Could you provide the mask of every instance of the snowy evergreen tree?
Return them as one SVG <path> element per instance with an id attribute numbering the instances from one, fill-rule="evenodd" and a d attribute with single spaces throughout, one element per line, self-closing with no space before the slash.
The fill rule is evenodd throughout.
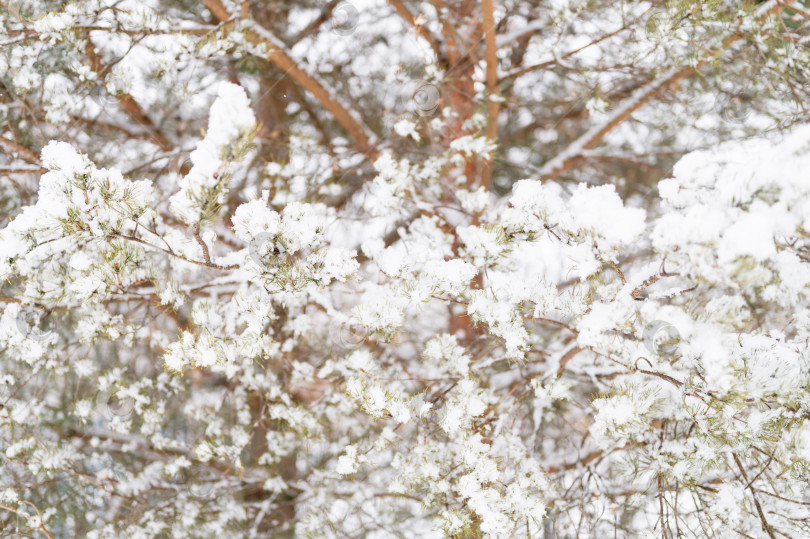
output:
<path id="1" fill-rule="evenodd" d="M 0 536 L 61 538 L 234 537 L 545 537 L 810 537 L 810 69 L 810 1 L 337 0 L 0 0 Z"/>

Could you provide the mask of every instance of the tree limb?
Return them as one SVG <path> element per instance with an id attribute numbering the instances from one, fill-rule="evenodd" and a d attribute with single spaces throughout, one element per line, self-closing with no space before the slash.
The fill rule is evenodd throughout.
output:
<path id="1" fill-rule="evenodd" d="M 436 38 L 424 25 L 419 23 L 416 18 L 405 4 L 399 0 L 388 0 L 389 4 L 394 8 L 398 15 L 412 27 L 418 35 L 427 41 L 437 58 L 441 58 L 441 50 L 439 42 Z"/>
<path id="2" fill-rule="evenodd" d="M 337 97 L 328 90 L 325 83 L 314 74 L 308 72 L 300 66 L 292 57 L 285 44 L 271 32 L 251 20 L 252 24 L 247 33 L 247 39 L 255 45 L 264 45 L 268 50 L 268 59 L 314 96 L 321 104 L 349 134 L 358 150 L 363 153 L 373 152 L 372 143 L 373 136 L 364 124 L 360 116 L 340 102 Z M 208 9 L 222 22 L 227 22 L 232 18 L 220 0 L 203 0 Z"/>
<path id="3" fill-rule="evenodd" d="M 636 111 L 650 101 L 664 88 L 676 85 L 682 80 L 693 75 L 701 68 L 720 57 L 730 46 L 744 37 L 742 33 L 733 33 L 724 39 L 719 47 L 711 52 L 694 66 L 675 67 L 670 69 L 657 79 L 650 82 L 638 90 L 620 105 L 616 109 L 605 121 L 592 127 L 573 142 L 564 150 L 540 169 L 541 180 L 544 181 L 557 178 L 561 174 L 572 168 L 574 163 L 584 152 L 597 146 L 609 132 L 626 120 Z M 758 7 L 755 19 L 761 22 L 771 14 L 778 13 L 786 7 L 773 0 L 771 0 Z"/>
<path id="4" fill-rule="evenodd" d="M 732 453 L 733 458 L 744 479 L 748 483 L 747 487 L 751 493 L 764 530 L 771 539 L 775 539 L 773 529 L 768 522 L 763 511 L 755 491 L 752 485 L 753 481 L 749 482 L 748 477 L 740 460 L 736 453 Z"/>
<path id="5" fill-rule="evenodd" d="M 125 113 L 138 125 L 144 128 L 148 131 L 150 140 L 164 152 L 170 151 L 174 149 L 174 145 L 155 125 L 143 109 L 129 93 L 122 93 L 115 96 Z M 91 69 L 98 75 L 102 82 L 107 70 L 102 66 L 101 59 L 88 32 L 86 35 L 85 52 L 89 60 Z"/>
<path id="6" fill-rule="evenodd" d="M 39 158 L 33 152 L 14 141 L 5 137 L 0 136 L 0 146 L 2 146 L 9 151 L 16 154 L 22 159 L 31 164 L 39 166 L 40 162 Z M 31 172 L 44 172 L 46 169 L 41 168 Z"/>

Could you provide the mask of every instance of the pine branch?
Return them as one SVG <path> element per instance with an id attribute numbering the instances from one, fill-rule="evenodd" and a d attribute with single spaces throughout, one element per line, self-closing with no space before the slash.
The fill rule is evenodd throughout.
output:
<path id="1" fill-rule="evenodd" d="M 247 33 L 247 39 L 255 45 L 263 45 L 269 50 L 269 60 L 315 97 L 321 104 L 348 133 L 353 139 L 358 150 L 362 153 L 371 153 L 373 136 L 363 122 L 359 114 L 342 103 L 338 99 L 316 75 L 309 72 L 298 64 L 292 57 L 285 44 L 275 36 L 272 32 L 254 22 Z M 219 0 L 204 0 L 205 5 L 223 23 L 229 22 L 233 17 Z"/>
<path id="2" fill-rule="evenodd" d="M 139 104 L 135 100 L 129 93 L 120 93 L 114 96 L 119 103 L 126 114 L 138 125 L 147 130 L 150 140 L 164 152 L 168 152 L 174 149 L 174 144 L 161 132 Z M 99 77 L 99 79 L 103 81 L 108 68 L 102 65 L 101 58 L 88 32 L 86 35 L 85 52 L 89 61 L 91 68 Z"/>
<path id="3" fill-rule="evenodd" d="M 580 158 L 586 150 L 591 150 L 601 143 L 605 136 L 623 122 L 630 118 L 632 114 L 654 99 L 665 88 L 676 86 L 679 82 L 697 73 L 699 69 L 718 59 L 735 43 L 745 36 L 736 30 L 724 39 L 718 48 L 710 52 L 694 66 L 676 67 L 670 69 L 657 79 L 642 87 L 616 108 L 614 112 L 603 122 L 592 127 L 541 168 L 539 174 L 541 181 L 552 180 L 573 167 L 576 160 Z M 772 14 L 778 13 L 787 7 L 770 0 L 757 9 L 754 19 L 760 22 Z"/>

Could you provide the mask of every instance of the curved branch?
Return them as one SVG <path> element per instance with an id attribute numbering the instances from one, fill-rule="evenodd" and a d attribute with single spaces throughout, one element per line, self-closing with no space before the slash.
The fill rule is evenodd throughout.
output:
<path id="1" fill-rule="evenodd" d="M 508 80 L 518 78 L 528 73 L 539 70 L 558 64 L 560 60 L 564 60 L 578 53 L 603 41 L 615 36 L 627 28 L 628 24 L 623 26 L 612 32 L 605 34 L 594 40 L 582 46 L 568 52 L 554 59 L 529 66 L 518 68 L 502 75 L 501 80 Z"/>
<path id="2" fill-rule="evenodd" d="M 38 508 L 32 503 L 23 499 L 20 503 L 24 503 L 33 507 L 37 514 L 39 519 L 39 526 L 31 529 L 38 529 L 42 531 L 48 539 L 54 539 L 54 537 L 47 529 L 44 524 L 44 519 L 43 521 L 42 515 Z M 0 509 L 7 510 L 16 514 L 22 517 L 28 517 L 23 513 L 18 510 L 4 504 L 0 504 Z"/>
<path id="3" fill-rule="evenodd" d="M 259 46 L 264 45 L 269 52 L 268 59 L 316 98 L 321 104 L 347 132 L 354 141 L 357 148 L 360 152 L 365 153 L 372 151 L 372 141 L 374 137 L 364 124 L 359 114 L 340 102 L 337 97 L 328 90 L 325 83 L 314 74 L 308 72 L 293 59 L 286 45 L 271 32 L 252 20 L 251 25 L 247 32 L 247 39 L 253 44 Z M 220 0 L 203 0 L 208 9 L 223 23 L 231 20 L 231 16 Z"/>
<path id="4" fill-rule="evenodd" d="M 582 156 L 583 152 L 597 146 L 609 132 L 626 120 L 636 111 L 648 102 L 665 87 L 676 84 L 694 72 L 695 68 L 688 66 L 686 67 L 678 67 L 671 69 L 658 79 L 651 82 L 640 89 L 618 107 L 608 119 L 602 123 L 594 126 L 570 144 L 565 150 L 549 161 L 540 169 L 539 173 L 543 181 L 556 178 L 564 172 L 572 168 L 577 159 Z"/>
<path id="5" fill-rule="evenodd" d="M 125 113 L 138 125 L 147 130 L 149 139 L 165 153 L 174 149 L 174 144 L 157 128 L 152 120 L 130 94 L 126 93 L 122 93 L 115 96 Z M 89 61 L 91 69 L 96 73 L 101 81 L 105 78 L 107 68 L 102 66 L 101 59 L 90 36 L 88 31 L 86 35 L 85 52 Z"/>
<path id="6" fill-rule="evenodd" d="M 427 41 L 437 58 L 441 58 L 441 50 L 439 41 L 436 38 L 424 25 L 419 23 L 417 19 L 405 4 L 399 0 L 387 0 L 397 13 L 409 26 L 413 28 L 418 35 Z"/>
<path id="7" fill-rule="evenodd" d="M 564 172 L 572 168 L 576 160 L 582 156 L 584 152 L 597 146 L 609 132 L 629 118 L 632 114 L 654 98 L 664 88 L 677 85 L 680 81 L 697 73 L 699 69 L 720 57 L 730 46 L 744 37 L 741 33 L 735 32 L 725 38 L 717 49 L 713 50 L 693 66 L 683 66 L 673 67 L 657 79 L 642 87 L 617 107 L 615 111 L 603 122 L 592 127 L 569 145 L 566 149 L 545 164 L 539 171 L 542 181 L 554 179 Z M 786 8 L 773 0 L 758 7 L 755 13 L 755 20 L 761 22 L 770 15 L 778 13 Z"/>
<path id="8" fill-rule="evenodd" d="M 154 245 L 139 238 L 118 233 L 112 233 L 107 235 L 108 238 L 119 238 L 141 244 L 148 248 L 155 249 L 171 256 L 189 263 L 205 267 L 221 270 L 232 270 L 240 267 L 237 265 L 222 266 L 209 262 L 204 262 L 190 259 L 158 246 Z"/>

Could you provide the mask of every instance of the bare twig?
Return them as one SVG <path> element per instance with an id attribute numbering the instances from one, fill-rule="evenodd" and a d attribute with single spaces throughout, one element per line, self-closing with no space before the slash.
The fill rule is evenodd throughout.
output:
<path id="1" fill-rule="evenodd" d="M 25 161 L 34 165 L 40 165 L 39 158 L 33 152 L 14 141 L 5 137 L 0 136 L 0 145 L 11 152 L 16 154 Z M 44 171 L 47 169 L 38 169 Z"/>
<path id="2" fill-rule="evenodd" d="M 626 284 L 626 280 L 624 275 L 622 271 L 616 263 L 612 261 L 607 261 L 607 263 L 618 275 L 622 283 L 622 284 Z"/>
<path id="3" fill-rule="evenodd" d="M 627 24 L 616 30 L 600 37 L 584 45 L 559 56 L 555 59 L 522 68 L 516 69 L 505 74 L 501 78 L 502 81 L 518 78 L 530 72 L 547 68 L 558 64 L 560 60 L 564 60 L 588 48 L 614 36 L 626 29 Z"/>
<path id="4" fill-rule="evenodd" d="M 222 266 L 209 262 L 204 262 L 191 259 L 182 256 L 133 236 L 129 236 L 117 233 L 107 235 L 108 238 L 119 238 L 138 243 L 150 248 L 155 249 L 169 255 L 189 263 L 221 270 L 230 270 L 238 268 L 238 265 Z"/>
<path id="5" fill-rule="evenodd" d="M 194 238 L 201 247 L 206 264 L 211 264 L 210 254 L 208 247 L 200 235 L 200 227 L 198 222 L 191 226 L 191 231 Z"/>
<path id="6" fill-rule="evenodd" d="M 387 0 L 401 18 L 406 21 L 408 25 L 412 27 L 416 33 L 426 41 L 434 52 L 437 58 L 441 58 L 441 51 L 439 43 L 435 36 L 417 19 L 406 5 L 399 0 Z"/>
<path id="7" fill-rule="evenodd" d="M 755 490 L 752 485 L 753 481 L 749 482 L 748 477 L 740 460 L 736 453 L 732 453 L 732 456 L 742 476 L 747 483 L 747 487 L 751 493 L 764 530 L 771 539 L 775 539 L 774 531 L 768 522 L 763 511 Z"/>
<path id="8" fill-rule="evenodd" d="M 40 529 L 45 535 L 49 539 L 54 539 L 52 534 L 46 529 L 40 510 L 32 503 L 24 500 L 20 503 L 24 503 L 33 507 L 39 518 L 40 526 L 36 529 Z M 12 512 L 19 515 L 22 515 L 19 510 L 18 510 L 6 505 L 0 504 L 0 509 L 4 509 Z"/>
<path id="9" fill-rule="evenodd" d="M 48 170 L 44 168 L 0 168 L 0 176 L 4 176 L 16 174 L 44 174 Z"/>
<path id="10" fill-rule="evenodd" d="M 560 360 L 559 366 L 557 370 L 557 376 L 560 376 L 564 372 L 566 364 L 572 359 L 580 352 L 584 349 L 579 346 L 575 346 L 564 354 Z"/>

